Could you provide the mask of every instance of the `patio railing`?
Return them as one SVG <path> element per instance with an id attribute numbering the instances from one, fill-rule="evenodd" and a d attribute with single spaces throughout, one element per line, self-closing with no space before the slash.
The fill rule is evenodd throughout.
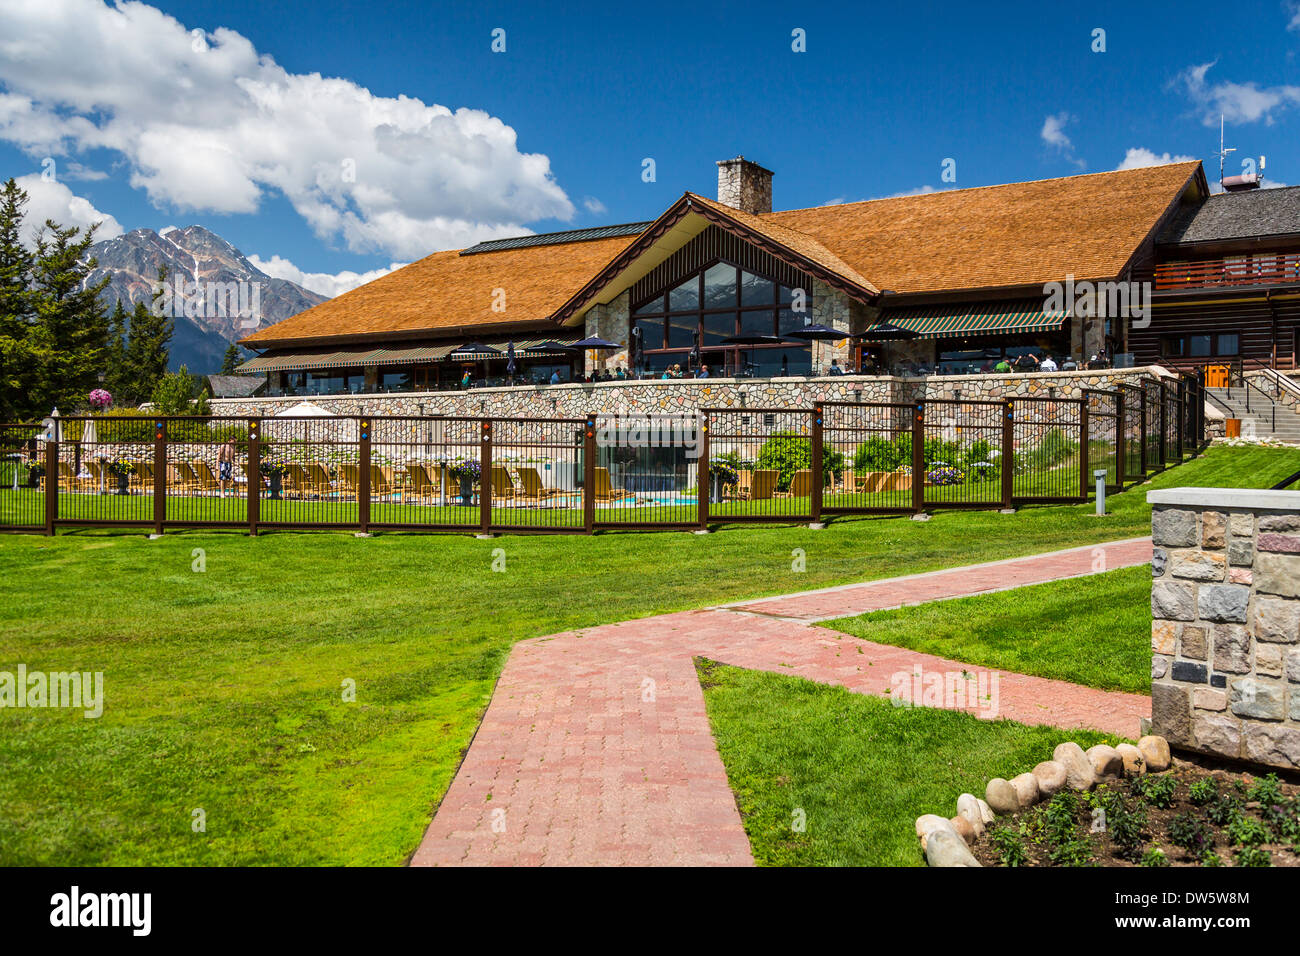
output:
<path id="1" fill-rule="evenodd" d="M 826 402 L 807 408 L 708 408 L 677 415 L 592 416 L 587 418 L 485 418 L 333 416 L 256 418 L 78 417 L 0 426 L 0 530 L 48 533 L 76 527 L 139 528 L 160 534 L 178 528 L 299 529 L 576 533 L 624 529 L 701 529 L 732 522 L 813 522 L 848 514 L 915 514 L 938 509 L 1013 508 L 1021 504 L 1085 502 L 1093 486 L 1092 469 L 1105 467 L 1112 491 L 1204 445 L 1204 419 L 1197 409 L 1198 383 L 1188 380 L 1115 391 L 1088 390 L 1081 398 L 1020 397 L 999 401 L 929 400 L 913 404 Z"/>

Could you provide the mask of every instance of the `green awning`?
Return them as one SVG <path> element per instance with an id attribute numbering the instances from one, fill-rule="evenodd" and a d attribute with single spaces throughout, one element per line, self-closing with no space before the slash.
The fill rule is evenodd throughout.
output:
<path id="1" fill-rule="evenodd" d="M 1045 311 L 1042 299 L 916 307 L 885 310 L 878 319 L 915 333 L 919 339 L 945 338 L 977 334 L 1013 334 L 1059 330 L 1069 316 L 1066 311 Z M 870 341 L 870 327 L 860 337 Z"/>

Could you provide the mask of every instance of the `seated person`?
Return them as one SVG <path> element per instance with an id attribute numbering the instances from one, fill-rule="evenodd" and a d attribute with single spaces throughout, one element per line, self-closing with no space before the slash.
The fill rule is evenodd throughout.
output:
<path id="1" fill-rule="evenodd" d="M 1008 373 L 1012 371 L 1011 365 L 1008 362 L 1004 356 L 994 367 L 994 371 L 998 373 Z"/>
<path id="2" fill-rule="evenodd" d="M 827 373 L 832 376 L 842 376 L 844 373 L 843 369 L 838 365 L 838 359 L 832 359 L 831 365 Z"/>
<path id="3" fill-rule="evenodd" d="M 1039 364 L 1039 370 L 1045 372 L 1053 372 L 1058 371 L 1058 366 L 1049 353 Z"/>
<path id="4" fill-rule="evenodd" d="M 561 382 L 560 376 L 558 370 L 554 370 L 550 378 L 550 384 L 555 385 Z"/>

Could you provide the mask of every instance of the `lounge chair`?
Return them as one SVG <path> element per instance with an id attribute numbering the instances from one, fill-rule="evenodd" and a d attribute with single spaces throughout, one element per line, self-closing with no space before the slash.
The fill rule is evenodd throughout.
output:
<path id="1" fill-rule="evenodd" d="M 175 477 L 173 481 L 182 495 L 187 495 L 199 490 L 200 482 L 194 470 L 188 462 L 176 462 L 173 467 Z"/>
<path id="2" fill-rule="evenodd" d="M 70 464 L 61 460 L 59 463 L 59 483 L 61 490 L 80 492 L 85 490 L 86 480 L 78 476 L 73 470 Z"/>
<path id="3" fill-rule="evenodd" d="M 328 471 L 321 465 L 317 463 L 308 463 L 304 469 L 307 476 L 307 487 L 312 493 L 325 497 L 333 494 L 335 489 Z"/>
<path id="4" fill-rule="evenodd" d="M 543 484 L 537 469 L 533 467 L 521 467 L 517 469 L 521 486 L 515 493 L 516 498 L 522 500 L 544 500 L 558 496 L 572 495 L 576 493 L 553 488 L 546 488 Z"/>
<path id="5" fill-rule="evenodd" d="M 510 499 L 515 497 L 516 491 L 514 482 L 505 466 L 493 465 L 490 472 L 491 494 L 494 499 Z"/>
<path id="6" fill-rule="evenodd" d="M 339 467 L 339 488 L 342 495 L 356 496 L 359 492 L 359 465 L 344 464 Z"/>
<path id="7" fill-rule="evenodd" d="M 381 467 L 377 465 L 371 465 L 369 473 L 370 477 L 370 494 L 371 500 L 382 499 L 392 499 L 395 493 L 392 483 Z"/>
<path id="8" fill-rule="evenodd" d="M 622 488 L 616 489 L 612 488 L 608 469 L 603 467 L 595 467 L 594 472 L 594 480 L 593 495 L 595 500 L 606 502 L 620 500 L 633 496 Z"/>
<path id="9" fill-rule="evenodd" d="M 418 464 L 408 464 L 406 467 L 409 478 L 408 494 L 412 500 L 421 501 L 440 498 L 441 493 L 440 483 L 430 476 L 429 472 L 425 466 Z M 439 466 L 433 466 L 436 473 Z"/>
<path id="10" fill-rule="evenodd" d="M 778 492 L 778 496 L 795 498 L 802 497 L 807 497 L 811 494 L 812 486 L 812 469 L 804 469 L 795 473 L 786 492 Z"/>
<path id="11" fill-rule="evenodd" d="M 773 469 L 761 469 L 753 472 L 746 492 L 740 496 L 745 500 L 768 500 L 774 497 L 780 471 Z"/>
<path id="12" fill-rule="evenodd" d="M 311 493 L 312 481 L 305 468 L 299 464 L 289 464 L 282 480 L 283 493 L 290 495 L 301 499 Z"/>
<path id="13" fill-rule="evenodd" d="M 220 484 L 207 463 L 203 461 L 195 461 L 193 468 L 197 481 L 197 490 L 200 494 L 208 492 L 220 492 Z"/>

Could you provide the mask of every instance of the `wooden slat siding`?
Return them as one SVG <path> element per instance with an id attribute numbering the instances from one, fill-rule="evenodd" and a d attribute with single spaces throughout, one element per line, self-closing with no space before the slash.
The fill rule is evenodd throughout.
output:
<path id="1" fill-rule="evenodd" d="M 1156 290 L 1251 286 L 1269 284 L 1300 284 L 1300 253 L 1254 253 L 1240 257 L 1238 261 L 1231 261 L 1231 257 L 1161 262 L 1154 269 L 1154 286 Z"/>
<path id="2" fill-rule="evenodd" d="M 1272 359 L 1274 317 L 1276 313 L 1277 361 L 1284 367 L 1294 367 L 1294 329 L 1300 326 L 1300 299 L 1254 301 L 1201 303 L 1191 300 L 1151 310 L 1151 325 L 1146 328 L 1129 328 L 1129 347 L 1138 365 L 1155 364 L 1161 362 L 1160 339 L 1164 336 L 1236 332 L 1239 337 L 1239 357 L 1267 361 Z M 1224 362 L 1231 362 L 1235 357 L 1224 357 Z"/>
<path id="3" fill-rule="evenodd" d="M 630 302 L 634 309 L 646 299 L 673 287 L 714 260 L 721 259 L 739 265 L 742 269 L 774 280 L 791 288 L 803 288 L 811 297 L 813 285 L 812 277 L 714 226 L 710 226 L 632 286 Z"/>

